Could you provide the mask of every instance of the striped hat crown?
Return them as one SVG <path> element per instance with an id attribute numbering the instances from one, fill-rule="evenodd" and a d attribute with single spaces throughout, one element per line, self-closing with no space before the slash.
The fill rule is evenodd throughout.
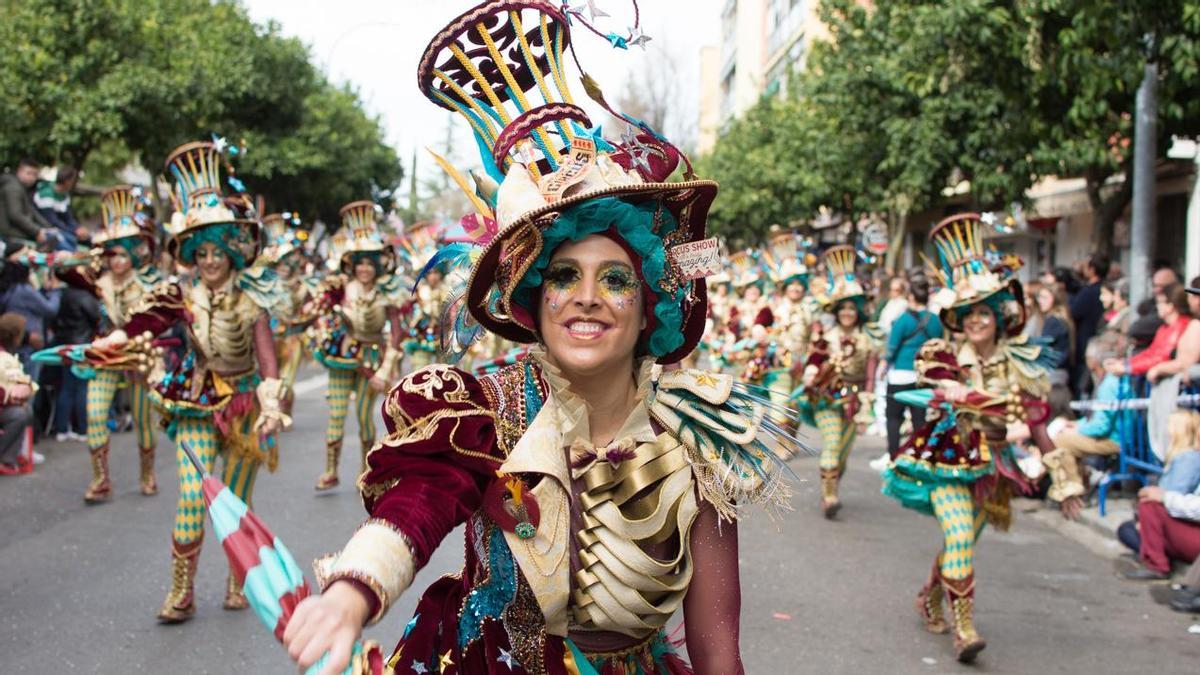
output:
<path id="1" fill-rule="evenodd" d="M 773 279 L 776 283 L 787 284 L 794 280 L 803 280 L 811 273 L 810 264 L 811 255 L 807 253 L 802 243 L 802 238 L 794 232 L 783 232 L 772 237 L 767 249 L 772 262 L 771 270 Z"/>
<path id="2" fill-rule="evenodd" d="M 994 262 L 985 245 L 983 237 L 981 218 L 977 213 L 963 213 L 948 217 L 933 227 L 929 235 L 936 257 L 934 270 L 945 286 L 955 291 L 956 305 L 990 295 L 1006 287 L 1009 281 L 993 270 Z"/>
<path id="3" fill-rule="evenodd" d="M 681 154 L 657 133 L 630 134 L 619 143 L 606 140 L 574 98 L 568 84 L 564 58 L 571 40 L 568 20 L 560 6 L 540 0 L 490 0 L 459 16 L 439 33 L 426 48 L 419 65 L 418 80 L 422 92 L 434 103 L 461 114 L 471 126 L 487 177 L 501 185 L 491 205 L 502 228 L 545 205 L 582 192 L 664 181 L 677 167 Z M 589 96 L 607 106 L 596 84 L 584 75 L 584 87 Z"/>
<path id="4" fill-rule="evenodd" d="M 361 200 L 344 205 L 339 212 L 342 222 L 342 229 L 346 237 L 345 244 L 341 248 L 341 257 L 343 269 L 347 267 L 353 255 L 359 253 L 383 253 L 386 274 L 394 271 L 396 264 L 396 257 L 392 247 L 385 242 L 380 231 L 379 222 L 383 209 L 371 200 Z"/>
<path id="5" fill-rule="evenodd" d="M 252 203 L 246 195 L 225 196 L 222 189 L 222 167 L 221 150 L 216 143 L 209 141 L 197 141 L 180 146 L 167 158 L 165 172 L 174 182 L 173 200 L 176 212 L 169 229 L 176 235 L 193 228 L 222 223 L 256 222 Z"/>
<path id="6" fill-rule="evenodd" d="M 825 266 L 828 284 L 827 296 L 827 304 L 834 305 L 844 300 L 851 299 L 862 302 L 866 299 L 865 291 L 856 275 L 856 269 L 857 252 L 854 246 L 848 245 L 838 245 L 827 249 L 822 256 L 822 260 Z"/>
<path id="7" fill-rule="evenodd" d="M 146 205 L 140 189 L 127 185 L 111 187 L 101 195 L 102 228 L 93 238 L 94 243 L 99 244 L 129 237 L 153 238 L 153 233 L 150 229 L 148 220 L 141 209 Z"/>
<path id="8" fill-rule="evenodd" d="M 166 229 L 171 236 L 168 242 L 168 250 L 177 258 L 183 250 L 185 241 L 197 232 L 210 226 L 225 225 L 237 226 L 224 241 L 229 250 L 235 250 L 247 266 L 256 258 L 259 251 L 259 225 L 253 204 L 248 195 L 241 193 L 230 196 L 224 195 L 222 188 L 222 147 L 211 141 L 197 141 L 180 146 L 171 153 L 166 161 L 165 172 L 174 182 L 172 200 L 176 209 Z"/>
<path id="9" fill-rule="evenodd" d="M 756 252 L 743 250 L 735 252 L 730 256 L 729 265 L 733 284 L 738 287 L 746 286 L 761 281 L 761 265 Z"/>
<path id="10" fill-rule="evenodd" d="M 985 303 L 991 308 L 1003 325 L 1004 332 L 1010 336 L 1019 335 L 1026 321 L 1023 290 L 1019 282 L 1010 275 L 1020 268 L 1020 260 L 1014 256 L 1003 262 L 986 247 L 981 216 L 975 213 L 962 213 L 945 218 L 931 229 L 929 236 L 936 261 L 928 261 L 932 271 L 946 289 L 953 293 L 953 300 L 941 313 L 941 321 L 950 331 L 961 331 L 964 317 L 974 305 Z"/>

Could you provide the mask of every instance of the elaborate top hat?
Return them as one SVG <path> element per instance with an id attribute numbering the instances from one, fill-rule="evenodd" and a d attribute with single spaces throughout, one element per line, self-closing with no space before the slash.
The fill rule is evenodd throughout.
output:
<path id="1" fill-rule="evenodd" d="M 866 301 L 866 292 L 857 278 L 855 270 L 857 254 L 855 247 L 851 245 L 838 245 L 827 249 L 821 257 L 825 265 L 828 284 L 824 304 L 829 308 L 835 307 L 844 300 L 853 300 L 862 309 Z"/>
<path id="2" fill-rule="evenodd" d="M 102 225 L 100 230 L 93 235 L 93 243 L 102 246 L 127 238 L 137 238 L 144 239 L 148 245 L 152 245 L 155 237 L 152 223 L 142 210 L 144 202 L 140 194 L 140 189 L 126 184 L 106 189 L 101 196 Z"/>
<path id="3" fill-rule="evenodd" d="M 531 310 L 513 299 L 514 291 L 542 253 L 544 232 L 569 208 L 600 197 L 614 197 L 632 204 L 649 203 L 662 214 L 654 216 L 654 232 L 666 248 L 703 239 L 707 212 L 717 191 L 717 183 L 694 179 L 689 167 L 684 182 L 665 183 L 683 156 L 663 138 L 642 124 L 643 134 L 629 134 L 618 144 L 605 139 L 574 100 L 567 84 L 564 51 L 570 44 L 569 23 L 559 4 L 540 0 L 488 0 L 456 18 L 433 38 L 419 62 L 418 79 L 422 92 L 436 104 L 462 114 L 473 130 L 488 178 L 501 184 L 492 206 L 500 232 L 486 245 L 472 272 L 466 305 L 484 327 L 505 338 L 524 343 L 536 341 L 536 321 Z M 655 291 L 679 299 L 683 315 L 684 344 L 658 359 L 661 363 L 675 362 L 691 351 L 699 340 L 707 308 L 704 280 L 685 279 L 677 265 L 671 265 Z M 585 78 L 587 94 L 607 108 L 596 84 Z"/>
<path id="4" fill-rule="evenodd" d="M 732 253 L 729 259 L 730 275 L 734 288 L 742 288 L 762 281 L 761 268 L 757 253 L 745 250 Z"/>
<path id="5" fill-rule="evenodd" d="M 936 260 L 931 266 L 933 272 L 945 287 L 954 292 L 954 302 L 942 310 L 940 317 L 944 325 L 952 331 L 962 331 L 962 319 L 973 305 L 986 302 L 1003 324 L 1004 332 L 1010 336 L 1019 334 L 1024 326 L 1025 318 L 1022 289 L 1019 282 L 997 272 L 1006 269 L 1016 269 L 1020 266 L 1011 262 L 1000 266 L 987 253 L 983 240 L 981 218 L 977 213 L 962 213 L 945 218 L 932 228 L 928 238 L 933 244 Z"/>
<path id="6" fill-rule="evenodd" d="M 342 270 L 348 272 L 352 270 L 352 259 L 356 254 L 369 253 L 377 253 L 382 265 L 381 274 L 390 274 L 396 269 L 396 256 L 391 246 L 384 241 L 379 229 L 379 217 L 382 213 L 382 208 L 372 201 L 361 200 L 345 204 L 339 212 L 346 237 L 345 244 L 342 248 L 340 257 Z"/>
<path id="7" fill-rule="evenodd" d="M 770 269 L 772 280 L 782 288 L 795 281 L 799 281 L 806 286 L 811 273 L 810 265 L 815 262 L 813 256 L 802 248 L 800 238 L 795 232 L 783 232 L 772 237 L 768 246 L 768 252 L 773 264 Z"/>
<path id="8" fill-rule="evenodd" d="M 298 228 L 303 223 L 299 216 L 291 212 L 269 214 L 263 217 L 262 224 L 266 237 L 266 242 L 262 255 L 266 262 L 273 265 L 278 263 L 294 252 L 303 250 L 308 234 Z"/>
<path id="9" fill-rule="evenodd" d="M 171 236 L 167 244 L 169 252 L 184 264 L 191 264 L 179 256 L 187 240 L 205 230 L 222 225 L 234 226 L 219 239 L 223 245 L 240 256 L 247 266 L 252 263 L 259 251 L 259 224 L 255 217 L 253 205 L 246 195 L 224 196 L 221 179 L 221 151 L 215 142 L 201 141 L 185 144 L 175 149 L 167 159 L 165 171 L 175 182 L 172 196 L 176 210 L 167 229 Z"/>

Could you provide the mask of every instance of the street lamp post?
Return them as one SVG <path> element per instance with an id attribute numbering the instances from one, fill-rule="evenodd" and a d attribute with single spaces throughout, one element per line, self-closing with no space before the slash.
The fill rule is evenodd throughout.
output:
<path id="1" fill-rule="evenodd" d="M 1147 296 L 1150 273 L 1150 239 L 1155 213 L 1156 185 L 1156 169 L 1155 164 L 1157 129 L 1157 66 L 1153 60 L 1148 60 L 1145 66 L 1143 79 L 1136 94 L 1136 109 L 1134 141 L 1132 219 L 1130 245 L 1130 306 L 1136 306 Z"/>

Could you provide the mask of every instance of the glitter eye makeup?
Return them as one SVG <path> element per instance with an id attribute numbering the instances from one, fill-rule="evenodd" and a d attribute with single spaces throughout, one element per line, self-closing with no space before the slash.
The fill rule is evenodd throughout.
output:
<path id="1" fill-rule="evenodd" d="M 545 287 L 544 301 L 548 303 L 552 311 L 557 311 L 563 298 L 568 297 L 578 288 L 581 276 L 578 268 L 575 264 L 566 262 L 551 263 L 544 275 Z"/>
<path id="2" fill-rule="evenodd" d="M 636 295 L 639 283 L 632 269 L 626 265 L 618 263 L 612 263 L 602 267 L 599 274 L 600 286 L 603 297 L 612 300 L 619 309 L 624 309 Z"/>
<path id="3" fill-rule="evenodd" d="M 577 266 L 571 263 L 563 262 L 558 262 L 550 265 L 544 275 L 546 286 L 552 290 L 560 292 L 569 292 L 579 285 L 580 277 L 580 272 Z"/>

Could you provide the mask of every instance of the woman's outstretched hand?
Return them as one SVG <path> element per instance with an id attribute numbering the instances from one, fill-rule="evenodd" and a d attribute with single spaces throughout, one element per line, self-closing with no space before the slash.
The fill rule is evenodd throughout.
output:
<path id="1" fill-rule="evenodd" d="M 367 599 L 350 582 L 341 581 L 333 583 L 322 595 L 308 597 L 298 605 L 283 634 L 283 643 L 292 659 L 296 661 L 302 674 L 328 651 L 330 657 L 320 675 L 340 675 L 349 664 L 354 643 L 359 637 L 368 617 L 369 605 Z"/>

